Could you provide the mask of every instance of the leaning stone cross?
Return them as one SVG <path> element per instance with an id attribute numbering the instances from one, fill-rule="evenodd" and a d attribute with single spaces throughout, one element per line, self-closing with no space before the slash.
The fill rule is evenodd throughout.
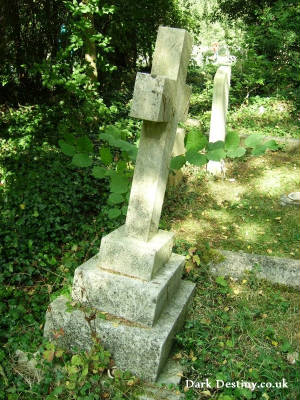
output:
<path id="1" fill-rule="evenodd" d="M 81 306 L 70 313 L 67 309 L 67 300 L 62 295 L 52 302 L 47 313 L 44 334 L 50 340 L 59 340 L 59 346 L 89 349 L 92 345 L 91 325 L 85 316 L 92 310 L 94 335 L 100 338 L 102 344 L 111 352 L 117 366 L 148 380 L 155 381 L 166 363 L 174 335 L 182 325 L 189 300 L 191 299 L 195 284 L 180 279 L 186 258 L 172 252 L 174 233 L 157 229 L 159 222 L 168 175 L 169 164 L 178 122 L 183 120 L 188 108 L 190 90 L 185 83 L 188 64 L 192 46 L 191 36 L 184 30 L 160 27 L 156 43 L 151 74 L 137 74 L 132 104 L 131 115 L 143 119 L 143 124 L 137 160 L 132 186 L 126 223 L 122 226 L 102 238 L 99 253 L 76 269 L 72 289 L 72 300 Z M 60 337 L 55 339 L 53 332 L 65 332 Z"/>
<path id="2" fill-rule="evenodd" d="M 147 242 L 157 232 L 168 175 L 168 168 L 175 137 L 178 122 L 184 120 L 188 110 L 190 93 L 190 89 L 185 83 L 188 65 L 192 47 L 192 40 L 189 34 L 183 30 L 160 27 L 157 38 L 153 59 L 151 74 L 137 73 L 131 111 L 131 116 L 144 120 L 130 198 L 126 221 L 126 231 L 128 235 Z"/>

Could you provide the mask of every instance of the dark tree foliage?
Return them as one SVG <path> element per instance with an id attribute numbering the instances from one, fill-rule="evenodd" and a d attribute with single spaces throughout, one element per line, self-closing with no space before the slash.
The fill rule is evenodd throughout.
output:
<path id="1" fill-rule="evenodd" d="M 2 80 L 2 100 L 7 99 L 16 102 L 25 102 L 31 94 L 35 95 L 42 90 L 41 80 L 39 74 L 32 74 L 31 69 L 33 65 L 42 63 L 49 59 L 54 60 L 59 50 L 64 47 L 74 25 L 74 15 L 72 15 L 68 6 L 69 1 L 53 0 L 0 0 L 0 86 Z M 157 30 L 160 24 L 176 26 L 182 26 L 182 18 L 177 3 L 172 0 L 142 0 L 138 2 L 134 0 L 125 1 L 121 0 L 109 0 L 105 2 L 97 2 L 100 8 L 113 6 L 113 12 L 94 15 L 93 21 L 95 34 L 107 39 L 109 50 L 103 46 L 96 48 L 97 52 L 106 62 L 116 67 L 116 73 L 107 75 L 107 69 L 103 68 L 101 64 L 97 65 L 99 77 L 102 89 L 110 87 L 109 93 L 111 94 L 111 85 L 118 89 L 126 74 L 135 67 L 138 54 L 148 58 L 151 53 Z M 71 56 L 85 57 L 82 52 L 73 52 Z M 69 25 L 72 18 L 73 26 Z M 89 0 L 84 3 L 89 4 Z M 80 16 L 77 16 L 79 22 Z"/>

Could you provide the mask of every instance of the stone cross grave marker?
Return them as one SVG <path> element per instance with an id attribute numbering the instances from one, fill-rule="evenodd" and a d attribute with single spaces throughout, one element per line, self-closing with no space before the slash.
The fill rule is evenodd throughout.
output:
<path id="1" fill-rule="evenodd" d="M 231 66 L 220 66 L 217 71 L 214 78 L 213 95 L 209 138 L 209 142 L 225 141 L 226 133 L 226 117 L 228 106 L 231 71 Z M 224 162 L 223 160 L 219 161 L 214 161 L 210 160 L 207 165 L 207 171 L 215 175 L 221 174 L 225 171 Z"/>
<path id="2" fill-rule="evenodd" d="M 151 74 L 138 73 L 136 80 L 131 111 L 131 116 L 144 119 L 125 226 L 124 225 L 102 238 L 99 253 L 76 269 L 72 289 L 72 300 L 93 310 L 93 328 L 103 345 L 109 349 L 118 367 L 129 370 L 135 374 L 148 380 L 155 381 L 166 362 L 171 346 L 173 337 L 182 324 L 188 303 L 191 298 L 195 284 L 180 279 L 185 260 L 183 256 L 172 253 L 174 234 L 158 229 L 169 169 L 169 165 L 178 122 L 184 119 L 188 110 L 190 91 L 185 82 L 192 45 L 192 39 L 186 30 L 160 27 L 158 33 L 153 59 Z M 70 347 L 90 348 L 92 344 L 91 329 L 83 309 L 66 313 L 66 299 L 60 297 L 50 304 L 50 309 L 47 313 L 44 335 L 53 341 L 53 332 L 64 331 L 59 340 L 61 346 Z M 110 317 L 106 319 L 97 317 L 97 312 L 104 313 Z"/>

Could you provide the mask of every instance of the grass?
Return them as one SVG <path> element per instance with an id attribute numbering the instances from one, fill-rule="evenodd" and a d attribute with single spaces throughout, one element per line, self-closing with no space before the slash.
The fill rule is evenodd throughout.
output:
<path id="1" fill-rule="evenodd" d="M 299 294 L 294 290 L 272 285 L 266 282 L 257 280 L 253 274 L 247 274 L 239 280 L 214 278 L 208 273 L 208 268 L 202 263 L 186 273 L 186 277 L 197 283 L 197 291 L 185 327 L 177 337 L 178 346 L 174 358 L 178 360 L 185 366 L 186 370 L 183 378 L 182 389 L 185 394 L 186 399 L 254 399 L 295 400 L 299 398 L 299 384 L 295 362 L 296 352 L 299 352 L 299 325 L 298 321 L 299 305 Z M 216 389 L 216 379 L 228 382 L 244 381 L 249 382 L 280 382 L 283 378 L 288 382 L 288 389 L 259 389 L 253 392 L 247 389 L 241 389 L 228 388 Z M 185 387 L 185 379 L 203 382 L 207 377 L 213 388 L 191 389 Z"/>
<path id="2" fill-rule="evenodd" d="M 242 160 L 236 161 L 226 161 L 227 170 L 225 179 L 218 179 L 207 176 L 203 170 L 189 167 L 185 171 L 185 181 L 180 188 L 169 192 L 165 203 L 161 226 L 175 232 L 179 239 L 184 239 L 192 243 L 201 240 L 207 240 L 212 247 L 261 254 L 267 254 L 282 257 L 299 258 L 299 208 L 294 206 L 282 207 L 279 202 L 280 196 L 299 189 L 299 161 L 296 153 L 280 152 L 267 154 L 258 158 L 246 157 Z"/>
<path id="3" fill-rule="evenodd" d="M 185 277 L 197 283 L 196 293 L 185 328 L 177 337 L 178 347 L 174 356 L 187 368 L 181 385 L 186 399 L 204 399 L 208 398 L 221 400 L 248 399 L 297 400 L 300 394 L 296 368 L 298 363 L 295 359 L 299 353 L 299 293 L 293 289 L 257 280 L 254 273 L 246 274 L 238 280 L 211 277 L 206 263 L 215 257 L 214 249 L 241 250 L 245 252 L 299 259 L 299 208 L 294 206 L 282 207 L 279 203 L 280 195 L 299 190 L 299 161 L 296 152 L 279 151 L 275 153 L 271 152 L 257 158 L 247 156 L 240 160 L 226 161 L 227 170 L 225 178 L 208 177 L 203 169 L 190 166 L 185 169 L 183 182 L 180 187 L 169 190 L 164 206 L 162 227 L 176 232 L 177 241 L 175 252 L 187 255 Z M 216 388 L 216 380 L 255 382 L 280 382 L 284 378 L 288 383 L 288 389 L 259 389 L 253 392 L 245 388 Z M 204 382 L 207 377 L 212 387 L 199 389 L 185 387 L 185 379 Z"/>

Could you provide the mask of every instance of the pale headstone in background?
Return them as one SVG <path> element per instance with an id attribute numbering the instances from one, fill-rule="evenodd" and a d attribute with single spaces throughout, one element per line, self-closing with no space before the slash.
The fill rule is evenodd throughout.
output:
<path id="1" fill-rule="evenodd" d="M 215 74 L 213 90 L 213 96 L 211 116 L 209 139 L 209 142 L 225 141 L 226 133 L 226 117 L 228 106 L 231 71 L 231 66 L 220 66 Z M 225 172 L 224 168 L 224 161 L 212 161 L 210 160 L 207 165 L 207 171 L 215 175 L 219 175 Z"/>

